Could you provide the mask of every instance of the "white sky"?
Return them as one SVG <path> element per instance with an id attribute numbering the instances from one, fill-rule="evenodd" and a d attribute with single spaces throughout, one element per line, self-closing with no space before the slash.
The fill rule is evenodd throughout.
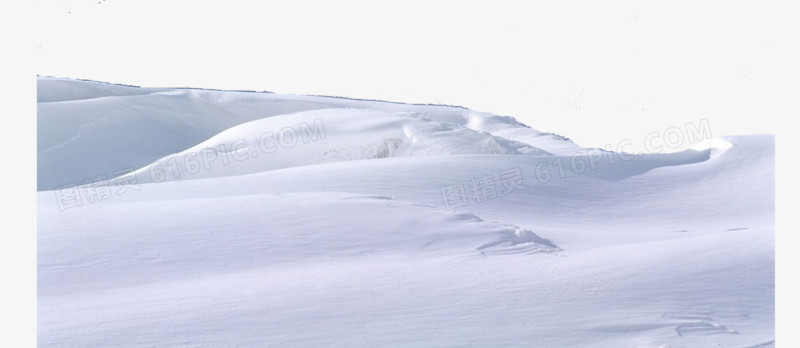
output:
<path id="1" fill-rule="evenodd" d="M 656 4 L 635 1 L 610 3 L 597 1 L 536 3 L 502 2 L 481 5 L 464 2 L 397 2 L 391 6 L 362 2 L 251 2 L 61 0 L 40 2 L 37 19 L 43 23 L 35 38 L 37 74 L 149 86 L 180 86 L 225 89 L 266 90 L 281 93 L 330 95 L 420 103 L 443 103 L 512 116 L 536 129 L 562 134 L 585 146 L 601 147 L 631 138 L 631 148 L 642 152 L 647 134 L 707 119 L 713 135 L 775 133 L 777 118 L 797 115 L 798 86 L 780 83 L 798 80 L 797 16 L 784 7 L 762 2 L 710 4 L 665 2 Z"/>

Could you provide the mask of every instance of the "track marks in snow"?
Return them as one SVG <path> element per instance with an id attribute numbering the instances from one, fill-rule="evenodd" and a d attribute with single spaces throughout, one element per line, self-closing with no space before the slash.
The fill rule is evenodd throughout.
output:
<path id="1" fill-rule="evenodd" d="M 701 320 L 696 322 L 675 325 L 675 331 L 679 336 L 683 336 L 691 334 L 703 335 L 718 334 L 732 334 L 739 335 L 739 333 L 734 330 L 729 329 L 722 325 L 716 324 Z"/>
<path id="2" fill-rule="evenodd" d="M 369 200 L 385 200 L 387 201 L 394 200 L 394 198 L 389 196 L 371 195 L 373 196 L 367 195 L 363 196 L 357 196 L 345 197 L 344 200 L 362 200 L 360 199 Z"/>
<path id="3" fill-rule="evenodd" d="M 702 313 L 663 313 L 662 318 L 672 321 L 677 321 L 674 327 L 675 333 L 679 336 L 707 335 L 728 334 L 739 335 L 739 332 L 717 323 L 711 315 L 714 313 L 704 312 Z"/>
<path id="4" fill-rule="evenodd" d="M 452 219 L 455 220 L 459 222 L 484 222 L 484 220 L 479 217 L 475 214 L 466 212 L 467 213 L 452 213 Z"/>
<path id="5" fill-rule="evenodd" d="M 726 232 L 740 231 L 749 229 L 749 227 L 737 227 L 735 228 L 730 228 L 723 230 Z M 671 232 L 680 233 L 684 233 L 691 232 L 691 231 L 687 229 L 684 229 L 680 230 L 673 231 Z"/>
<path id="6" fill-rule="evenodd" d="M 775 347 L 775 340 L 771 340 L 766 342 L 750 346 L 744 347 L 742 348 L 770 348 Z"/>
<path id="7" fill-rule="evenodd" d="M 500 237 L 496 240 L 482 245 L 476 248 L 483 256 L 492 255 L 502 255 L 525 254 L 560 251 L 561 249 L 551 241 L 541 237 L 529 230 L 519 227 L 511 227 L 502 230 L 498 233 Z"/>
<path id="8" fill-rule="evenodd" d="M 467 212 L 449 212 L 450 216 L 449 220 L 455 223 L 480 224 L 483 228 L 487 228 L 487 234 L 496 236 L 491 241 L 483 243 L 474 249 L 482 256 L 485 257 L 492 255 L 513 255 L 556 252 L 563 250 L 553 242 L 539 236 L 535 233 L 522 227 L 494 222 L 488 222 L 473 213 Z M 426 248 L 441 241 L 440 237 L 436 237 L 425 245 Z M 416 203 L 411 206 L 421 206 Z"/>

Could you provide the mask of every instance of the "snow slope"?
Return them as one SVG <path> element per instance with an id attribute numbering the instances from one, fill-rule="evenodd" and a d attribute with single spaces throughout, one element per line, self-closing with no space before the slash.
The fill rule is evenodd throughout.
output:
<path id="1" fill-rule="evenodd" d="M 161 129 L 157 119 L 127 113 L 133 97 L 151 110 L 171 110 L 173 117 L 192 123 L 180 110 L 184 99 L 163 97 L 199 93 L 208 104 L 191 117 L 235 123 L 224 129 L 204 128 L 213 133 L 180 149 L 175 140 L 151 136 L 146 140 L 168 154 L 143 149 L 135 155 L 149 158 L 132 174 L 99 186 L 38 192 L 38 329 L 40 346 L 416 346 L 651 347 L 774 347 L 774 141 L 772 135 L 724 137 L 702 151 L 635 156 L 584 150 L 559 137 L 540 133 L 510 119 L 458 108 L 237 92 L 170 90 L 141 94 L 91 82 L 41 78 L 49 97 L 81 95 L 84 100 L 108 99 L 107 109 L 135 124 Z M 134 167 L 134 154 L 113 145 L 126 129 L 112 122 L 98 125 L 94 106 L 80 106 L 94 116 L 65 122 L 83 129 L 80 138 L 50 152 L 62 156 L 39 169 L 55 170 L 53 182 L 73 180 L 79 171 L 56 171 L 59 162 L 79 167 L 76 158 L 106 152 L 120 163 Z M 58 129 L 59 108 L 81 100 L 40 102 L 39 128 Z M 62 89 L 88 90 L 85 84 L 113 89 L 96 98 Z M 65 193 L 76 194 L 81 206 L 64 206 Z M 297 136 L 295 143 L 279 137 L 282 129 Z M 462 187 L 466 200 L 451 195 Z M 124 138 L 127 147 L 144 140 Z M 54 106 L 43 118 L 42 105 Z M 316 105 L 323 100 L 337 105 Z"/>
<path id="2" fill-rule="evenodd" d="M 521 143 L 447 123 L 434 121 L 410 114 L 360 109 L 323 109 L 271 117 L 245 123 L 226 130 L 204 142 L 177 154 L 167 156 L 135 172 L 140 182 L 148 182 L 246 174 L 313 164 L 392 157 L 464 154 L 521 154 L 550 155 L 546 151 Z"/>
<path id="3" fill-rule="evenodd" d="M 365 109 L 390 113 L 403 113 L 411 117 L 424 118 L 433 123 L 444 123 L 517 141 L 554 153 L 569 153 L 580 148 L 572 142 L 555 135 L 538 132 L 508 117 L 476 112 L 465 108 L 433 105 L 416 105 L 326 97 L 297 96 L 268 93 L 226 92 L 205 90 L 137 88 L 94 82 L 41 77 L 38 81 L 37 159 L 38 171 L 38 191 L 84 184 L 143 167 L 160 158 L 186 150 L 233 126 L 269 117 L 322 109 Z M 294 127 L 299 127 L 299 123 L 290 123 Z"/>

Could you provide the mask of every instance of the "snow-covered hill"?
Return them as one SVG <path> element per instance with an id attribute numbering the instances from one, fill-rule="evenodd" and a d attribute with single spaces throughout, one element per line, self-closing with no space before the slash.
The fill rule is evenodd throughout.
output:
<path id="1" fill-rule="evenodd" d="M 633 156 L 581 148 L 562 137 L 536 131 L 510 118 L 460 108 L 259 93 L 176 89 L 145 89 L 66 79 L 39 78 L 38 336 L 40 346 L 344 346 L 721 347 L 774 347 L 774 139 L 767 135 L 722 137 L 707 150 Z"/>
<path id="2" fill-rule="evenodd" d="M 269 139 L 268 131 L 278 136 L 297 131 L 297 136 L 316 136 L 322 126 L 324 131 L 338 131 L 342 137 L 347 137 L 350 126 L 356 127 L 351 131 L 380 131 L 391 138 L 376 140 L 386 142 L 382 144 L 352 136 L 350 142 L 343 140 L 319 150 L 329 152 L 323 159 L 329 161 L 344 150 L 346 160 L 371 155 L 385 146 L 394 147 L 393 142 L 429 142 L 409 151 L 408 155 L 435 154 L 443 152 L 474 153 L 513 151 L 522 144 L 511 145 L 509 140 L 525 144 L 534 149 L 543 149 L 551 153 L 567 154 L 580 149 L 577 145 L 556 135 L 538 132 L 511 118 L 473 111 L 465 108 L 433 105 L 416 105 L 337 98 L 284 95 L 269 93 L 228 92 L 184 89 L 147 89 L 93 82 L 50 78 L 38 78 L 38 190 L 46 190 L 82 184 L 143 167 L 163 157 L 184 151 L 228 130 L 211 142 L 215 144 L 239 139 L 224 139 L 225 136 L 258 136 L 264 139 L 265 153 L 275 145 L 288 148 L 292 141 L 276 144 L 277 138 Z M 453 142 L 460 133 L 477 133 L 451 145 L 439 138 L 449 136 Z M 366 111 L 395 117 L 394 122 L 369 115 Z M 294 117 L 288 115 L 305 111 L 319 111 Z M 257 122 L 236 129 L 227 129 L 252 121 Z M 325 124 L 326 116 L 336 119 Z M 297 159 L 303 163 L 309 163 L 308 159 Z M 337 124 L 343 118 L 349 123 Z M 376 136 L 362 132 L 362 136 Z M 436 133 L 427 134 L 426 129 Z"/>

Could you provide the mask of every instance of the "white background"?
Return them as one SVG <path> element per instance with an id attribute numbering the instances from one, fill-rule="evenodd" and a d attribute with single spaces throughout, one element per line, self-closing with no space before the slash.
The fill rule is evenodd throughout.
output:
<path id="1" fill-rule="evenodd" d="M 780 82 L 798 79 L 796 13 L 775 4 L 760 2 L 693 3 L 593 2 L 545 2 L 528 4 L 520 2 L 397 2 L 386 6 L 364 1 L 255 3 L 243 1 L 209 2 L 187 1 L 66 1 L 44 1 L 37 18 L 48 25 L 41 25 L 35 39 L 37 74 L 147 86 L 261 90 L 283 93 L 329 95 L 419 103 L 443 103 L 512 116 L 536 129 L 566 135 L 582 146 L 601 147 L 632 138 L 632 150 L 643 151 L 645 135 L 708 118 L 713 135 L 775 133 L 777 120 L 799 110 L 785 108 L 800 89 L 779 87 Z"/>
<path id="2" fill-rule="evenodd" d="M 783 308 L 791 298 L 782 295 L 788 275 L 780 271 L 784 254 L 792 253 L 791 230 L 781 229 L 782 217 L 794 215 L 786 188 L 794 188 L 791 163 L 780 162 L 790 156 L 795 135 L 787 126 L 799 114 L 798 11 L 790 2 L 703 2 L 581 1 L 468 3 L 464 2 L 397 2 L 388 5 L 366 2 L 294 2 L 100 1 L 37 1 L 24 9 L 3 5 L 4 64 L 4 95 L 17 104 L 3 117 L 11 126 L 4 129 L 3 149 L 9 157 L 6 171 L 13 175 L 21 203 L 30 214 L 3 229 L 11 240 L 3 243 L 2 263 L 20 277 L 21 290 L 4 296 L 18 314 L 0 323 L 6 332 L 21 332 L 28 340 L 35 338 L 35 201 L 35 74 L 139 85 L 261 90 L 283 93 L 331 95 L 407 102 L 452 104 L 514 117 L 536 129 L 566 135 L 582 146 L 601 147 L 631 138 L 634 150 L 644 150 L 645 135 L 708 118 L 713 135 L 772 133 L 778 135 L 778 342 L 785 343 L 793 333 L 782 330 L 795 312 Z M 10 330 L 11 324 L 32 330 Z"/>

